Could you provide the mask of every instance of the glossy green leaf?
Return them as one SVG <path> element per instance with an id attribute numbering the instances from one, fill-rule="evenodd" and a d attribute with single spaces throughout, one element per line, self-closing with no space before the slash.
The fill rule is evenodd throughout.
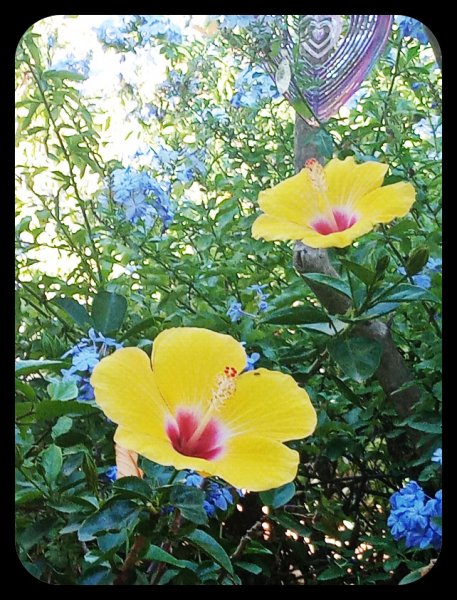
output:
<path id="1" fill-rule="evenodd" d="M 260 492 L 260 497 L 262 501 L 268 506 L 274 508 L 278 508 L 283 505 L 287 503 L 294 495 L 296 490 L 294 483 L 291 482 L 275 489 L 270 490 L 262 492 Z"/>
<path id="2" fill-rule="evenodd" d="M 379 366 L 382 353 L 382 346 L 377 342 L 368 338 L 356 337 L 344 339 L 337 338 L 329 342 L 327 346 L 329 352 L 331 356 L 347 376 L 360 383 L 371 377 Z"/>
<path id="3" fill-rule="evenodd" d="M 220 544 L 210 535 L 202 530 L 196 529 L 185 537 L 193 544 L 201 549 L 231 574 L 233 574 L 233 567 L 226 552 Z"/>
<path id="4" fill-rule="evenodd" d="M 104 334 L 116 332 L 121 326 L 124 320 L 127 308 L 127 302 L 124 296 L 112 292 L 102 291 L 94 297 L 91 314 L 96 330 Z"/>

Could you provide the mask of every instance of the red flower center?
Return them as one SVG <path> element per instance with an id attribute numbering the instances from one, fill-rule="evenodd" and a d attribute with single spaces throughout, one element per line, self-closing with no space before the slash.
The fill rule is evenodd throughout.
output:
<path id="1" fill-rule="evenodd" d="M 343 209 L 334 209 L 332 210 L 334 222 L 326 216 L 320 217 L 314 220 L 311 224 L 314 230 L 323 235 L 328 235 L 332 233 L 343 231 L 354 225 L 358 220 L 356 215 Z"/>
<path id="2" fill-rule="evenodd" d="M 174 421 L 168 422 L 166 428 L 166 432 L 171 443 L 174 449 L 182 455 L 211 460 L 217 458 L 223 450 L 222 439 L 222 432 L 221 427 L 217 420 L 211 419 L 197 436 L 193 436 L 199 425 L 199 420 L 190 410 L 180 409 L 177 413 Z"/>

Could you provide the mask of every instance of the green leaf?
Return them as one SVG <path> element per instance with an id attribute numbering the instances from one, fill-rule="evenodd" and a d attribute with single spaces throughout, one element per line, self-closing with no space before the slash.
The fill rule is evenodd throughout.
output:
<path id="1" fill-rule="evenodd" d="M 48 70 L 43 72 L 43 77 L 49 79 L 66 79 L 74 81 L 83 81 L 87 78 L 85 76 L 79 73 L 73 71 L 65 70 Z"/>
<path id="2" fill-rule="evenodd" d="M 321 156 L 328 159 L 332 158 L 333 152 L 334 143 L 332 135 L 323 129 L 319 127 L 315 132 L 311 139 L 308 143 L 315 144 Z"/>
<path id="3" fill-rule="evenodd" d="M 294 495 L 296 490 L 294 483 L 291 482 L 280 487 L 271 490 L 265 491 L 260 493 L 260 497 L 262 501 L 267 505 L 273 508 L 278 508 L 283 505 L 287 503 Z"/>
<path id="4" fill-rule="evenodd" d="M 155 493 L 148 482 L 138 477 L 133 476 L 118 478 L 113 484 L 113 490 L 117 492 L 123 492 L 123 495 L 128 497 L 139 498 L 146 501 L 150 501 Z"/>
<path id="5" fill-rule="evenodd" d="M 63 462 L 62 457 L 62 452 L 60 448 L 53 444 L 46 449 L 42 452 L 41 456 L 41 460 L 45 473 L 47 482 L 52 486 L 55 482 L 57 478 L 61 471 Z"/>
<path id="6" fill-rule="evenodd" d="M 119 531 L 132 525 L 136 521 L 140 509 L 130 500 L 122 500 L 104 507 L 86 519 L 81 525 L 78 530 L 78 539 L 81 541 L 90 541 L 94 539 L 99 532 L 115 531 Z"/>
<path id="7" fill-rule="evenodd" d="M 170 504 L 180 509 L 183 516 L 187 519 L 198 525 L 206 524 L 208 522 L 208 518 L 206 512 L 203 507 L 203 503 L 205 498 L 205 494 L 203 490 L 190 487 L 183 485 L 174 485 L 170 495 Z"/>
<path id="8" fill-rule="evenodd" d="M 239 561 L 235 563 L 235 567 L 239 567 L 246 571 L 256 575 L 260 574 L 262 571 L 262 567 L 256 564 L 244 561 Z"/>
<path id="9" fill-rule="evenodd" d="M 62 401 L 66 401 L 75 399 L 78 395 L 78 388 L 75 380 L 71 379 L 67 380 L 62 379 L 51 383 L 47 386 L 47 390 L 52 400 Z"/>
<path id="10" fill-rule="evenodd" d="M 67 416 L 61 416 L 52 428 L 51 433 L 53 439 L 55 439 L 71 430 L 73 422 L 71 418 Z"/>
<path id="11" fill-rule="evenodd" d="M 147 551 L 144 556 L 144 559 L 148 560 L 152 560 L 165 563 L 170 564 L 177 567 L 181 569 L 187 568 L 193 571 L 196 571 L 198 565 L 190 561 L 178 559 L 166 551 L 159 547 L 154 545 L 150 545 Z"/>
<path id="12" fill-rule="evenodd" d="M 317 580 L 320 581 L 325 581 L 338 578 L 343 576 L 345 575 L 345 571 L 339 567 L 337 566 L 331 566 L 322 572 L 317 576 Z"/>
<path id="13" fill-rule="evenodd" d="M 137 334 L 153 326 L 156 322 L 156 318 L 152 317 L 147 317 L 149 318 L 144 319 L 132 327 L 123 334 L 119 339 L 121 341 L 128 339 Z"/>
<path id="14" fill-rule="evenodd" d="M 71 416 L 75 416 L 84 415 L 96 412 L 98 412 L 98 409 L 86 403 L 74 401 L 43 400 L 37 406 L 35 415 L 37 419 L 53 419 L 64 415 Z"/>
<path id="15" fill-rule="evenodd" d="M 424 300 L 434 302 L 439 302 L 439 299 L 434 294 L 423 288 L 410 284 L 399 284 L 388 291 L 384 291 L 382 297 L 383 302 L 388 301 L 406 302 L 413 301 L 420 301 Z"/>
<path id="16" fill-rule="evenodd" d="M 59 370 L 62 366 L 62 361 L 46 360 L 16 360 L 15 363 L 15 375 L 25 375 L 38 372 L 41 370 L 53 370 L 51 371 Z"/>
<path id="17" fill-rule="evenodd" d="M 105 335 L 111 332 L 117 331 L 122 325 L 127 309 L 127 300 L 122 296 L 112 292 L 102 291 L 94 297 L 91 314 L 96 329 Z"/>
<path id="18" fill-rule="evenodd" d="M 427 433 L 434 434 L 440 434 L 442 431 L 442 423 L 418 422 L 411 421 L 407 423 L 410 427 L 416 430 Z"/>
<path id="19" fill-rule="evenodd" d="M 399 581 L 398 585 L 405 585 L 411 583 L 412 583 L 422 578 L 421 571 L 417 570 L 410 573 L 404 577 Z"/>
<path id="20" fill-rule="evenodd" d="M 200 548 L 231 574 L 233 575 L 233 567 L 227 554 L 223 547 L 206 532 L 196 529 L 185 537 L 192 543 Z"/>
<path id="21" fill-rule="evenodd" d="M 341 259 L 341 262 L 360 280 L 364 283 L 368 285 L 372 284 L 376 278 L 376 274 L 371 270 L 359 264 L 345 259 Z"/>
<path id="22" fill-rule="evenodd" d="M 93 325 L 92 319 L 87 312 L 86 308 L 74 299 L 72 298 L 54 298 L 52 302 L 58 306 L 66 312 L 76 323 L 82 327 L 84 327 L 86 324 Z"/>
<path id="23" fill-rule="evenodd" d="M 282 308 L 269 313 L 267 317 L 262 322 L 282 325 L 297 325 L 311 323 L 322 323 L 329 320 L 327 316 L 323 311 L 311 306 L 297 306 L 299 307 Z"/>
<path id="24" fill-rule="evenodd" d="M 351 291 L 349 285 L 345 282 L 339 278 L 333 277 L 319 273 L 307 273 L 303 274 L 303 278 L 312 282 L 327 286 L 351 298 Z"/>
<path id="25" fill-rule="evenodd" d="M 370 319 L 387 314 L 397 309 L 401 305 L 396 302 L 382 302 L 377 304 L 366 311 L 360 316 L 364 319 Z"/>
<path id="26" fill-rule="evenodd" d="M 373 375 L 379 365 L 382 353 L 382 346 L 377 342 L 368 338 L 354 337 L 353 338 L 343 339 L 338 338 L 331 341 L 327 344 L 327 348 L 331 356 L 347 376 L 361 383 Z"/>
<path id="27" fill-rule="evenodd" d="M 311 530 L 297 521 L 289 515 L 284 513 L 277 513 L 270 518 L 286 529 L 288 529 L 302 536 L 309 536 Z"/>
<path id="28" fill-rule="evenodd" d="M 15 493 L 15 504 L 16 506 L 28 503 L 43 497 L 43 493 L 35 488 L 32 489 L 28 488 L 19 490 Z"/>

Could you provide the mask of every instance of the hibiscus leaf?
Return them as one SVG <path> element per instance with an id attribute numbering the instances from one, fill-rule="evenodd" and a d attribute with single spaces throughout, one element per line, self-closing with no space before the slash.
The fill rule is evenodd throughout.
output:
<path id="1" fill-rule="evenodd" d="M 189 541 L 200 548 L 231 574 L 233 575 L 233 567 L 227 554 L 223 547 L 206 532 L 197 529 L 186 536 Z"/>
<path id="2" fill-rule="evenodd" d="M 327 348 L 331 356 L 338 364 L 344 373 L 349 377 L 360 383 L 372 376 L 378 367 L 380 362 L 382 351 L 381 345 L 376 341 L 360 337 L 352 337 L 354 338 L 342 339 L 340 338 L 334 339 L 327 344 Z"/>
<path id="3" fill-rule="evenodd" d="M 295 493 L 295 486 L 293 483 L 289 483 L 274 489 L 266 491 L 260 493 L 260 497 L 262 501 L 267 505 L 273 508 L 278 508 L 283 505 L 287 503 L 293 497 Z"/>
<path id="4" fill-rule="evenodd" d="M 286 325 L 297 325 L 311 323 L 322 323 L 328 320 L 328 318 L 324 312 L 312 306 L 299 306 L 293 307 L 281 308 L 269 313 L 267 318 L 264 319 L 264 322 L 273 324 Z"/>
<path id="5" fill-rule="evenodd" d="M 147 560 L 151 560 L 165 563 L 170 564 L 179 568 L 182 569 L 186 568 L 195 571 L 197 568 L 197 564 L 193 562 L 186 560 L 178 559 L 166 551 L 159 547 L 151 544 L 143 558 Z"/>
<path id="6" fill-rule="evenodd" d="M 170 504 L 180 509 L 181 513 L 187 519 L 198 525 L 202 525 L 208 523 L 208 517 L 203 507 L 203 503 L 205 498 L 204 490 L 192 488 L 184 485 L 177 485 L 173 487 L 170 496 Z"/>
<path id="7" fill-rule="evenodd" d="M 339 278 L 326 275 L 319 273 L 307 273 L 303 274 L 303 278 L 312 282 L 329 287 L 351 298 L 351 291 L 349 285 L 344 281 Z"/>

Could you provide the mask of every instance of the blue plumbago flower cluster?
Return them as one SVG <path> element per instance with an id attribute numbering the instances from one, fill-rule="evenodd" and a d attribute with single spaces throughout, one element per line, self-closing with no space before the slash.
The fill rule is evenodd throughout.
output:
<path id="1" fill-rule="evenodd" d="M 442 491 L 440 490 L 435 494 L 435 498 L 428 497 L 417 482 L 413 481 L 390 497 L 391 511 L 387 523 L 395 540 L 404 539 L 406 547 L 423 549 L 431 545 L 436 549 L 441 548 L 442 530 L 440 522 L 442 515 Z"/>
<path id="2" fill-rule="evenodd" d="M 167 97 L 171 101 L 173 106 L 176 106 L 181 99 L 183 95 L 194 95 L 198 90 L 199 86 L 199 82 L 188 74 L 174 70 L 170 70 L 167 75 L 167 79 L 162 82 L 158 87 L 158 89 L 166 93 Z"/>
<path id="3" fill-rule="evenodd" d="M 204 162 L 204 157 L 201 151 L 196 149 L 182 148 L 178 151 L 174 150 L 161 140 L 158 140 L 154 147 L 148 147 L 139 149 L 133 157 L 136 163 L 144 166 L 148 166 L 159 172 L 170 179 L 175 179 L 184 184 L 191 183 L 197 176 L 206 174 L 207 168 Z"/>
<path id="4" fill-rule="evenodd" d="M 417 39 L 421 44 L 428 44 L 428 38 L 423 25 L 421 22 L 411 17 L 401 16 L 396 19 L 399 25 L 400 32 L 402 37 L 413 37 Z"/>
<path id="5" fill-rule="evenodd" d="M 96 30 L 98 39 L 106 46 L 114 48 L 120 51 L 131 51 L 134 49 L 137 42 L 131 35 L 131 16 L 125 16 L 117 15 L 116 20 L 112 19 L 109 19 L 103 22 Z"/>
<path id="6" fill-rule="evenodd" d="M 412 277 L 413 283 L 418 286 L 427 289 L 431 288 L 431 275 L 434 273 L 441 272 L 442 264 L 441 259 L 430 258 L 427 262 L 424 268 L 425 272 L 417 274 Z M 396 270 L 402 275 L 406 275 L 405 267 L 400 267 Z"/>
<path id="7" fill-rule="evenodd" d="M 148 42 L 157 37 L 166 39 L 169 43 L 180 43 L 182 39 L 181 31 L 178 26 L 174 24 L 171 20 L 161 15 L 138 15 L 137 26 L 143 41 Z"/>
<path id="8" fill-rule="evenodd" d="M 61 71 L 69 71 L 74 72 L 86 78 L 88 77 L 90 70 L 90 64 L 92 57 L 92 52 L 90 52 L 83 58 L 77 59 L 74 54 L 69 54 L 63 59 L 51 65 L 50 70 Z"/>
<path id="9" fill-rule="evenodd" d="M 145 171 L 138 171 L 128 167 L 124 169 L 117 169 L 112 173 L 111 184 L 114 202 L 123 208 L 126 219 L 133 223 L 137 223 L 141 218 L 147 227 L 152 227 L 158 217 L 163 223 L 162 231 L 166 230 L 172 222 L 174 214 L 170 199 L 171 185 L 159 182 Z"/>
<path id="10" fill-rule="evenodd" d="M 62 358 L 72 357 L 72 364 L 70 368 L 61 370 L 64 380 L 73 380 L 77 383 L 79 391 L 78 399 L 89 401 L 94 400 L 94 393 L 93 388 L 90 383 L 90 376 L 94 368 L 103 357 L 108 354 L 110 348 L 117 349 L 121 348 L 123 344 L 96 332 L 92 327 L 88 333 L 88 337 L 80 340 L 81 341 L 65 353 Z"/>
<path id="11" fill-rule="evenodd" d="M 186 476 L 185 484 L 192 487 L 202 487 L 202 485 L 206 495 L 203 505 L 203 507 L 210 518 L 216 513 L 216 508 L 225 511 L 234 501 L 234 497 L 228 488 L 215 482 L 204 482 L 204 478 L 196 473 L 192 472 Z M 238 495 L 241 495 L 241 491 L 237 490 Z"/>
<path id="12" fill-rule="evenodd" d="M 235 107 L 255 107 L 262 101 L 280 97 L 275 83 L 271 77 L 259 66 L 251 66 L 244 69 L 237 78 L 235 86 L 237 90 L 229 102 Z"/>
<path id="13" fill-rule="evenodd" d="M 257 304 L 258 312 L 259 313 L 265 312 L 268 308 L 268 304 L 266 300 L 270 294 L 265 294 L 262 289 L 266 287 L 266 285 L 260 285 L 256 284 L 256 285 L 249 286 L 246 290 L 256 292 L 256 297 L 255 299 Z M 232 301 L 226 313 L 229 317 L 232 322 L 238 322 L 244 316 L 253 317 L 258 316 L 247 312 L 243 310 L 242 302 Z"/>
<path id="14" fill-rule="evenodd" d="M 179 27 L 166 17 L 162 15 L 129 15 L 125 16 L 119 16 L 116 20 L 110 19 L 106 20 L 96 29 L 98 39 L 105 45 L 118 50 L 133 50 L 139 46 L 149 45 L 157 41 L 163 40 L 172 43 L 179 43 L 182 38 Z"/>
<path id="15" fill-rule="evenodd" d="M 432 461 L 437 463 L 440 465 L 442 465 L 442 448 L 437 448 L 434 452 L 431 459 Z"/>

